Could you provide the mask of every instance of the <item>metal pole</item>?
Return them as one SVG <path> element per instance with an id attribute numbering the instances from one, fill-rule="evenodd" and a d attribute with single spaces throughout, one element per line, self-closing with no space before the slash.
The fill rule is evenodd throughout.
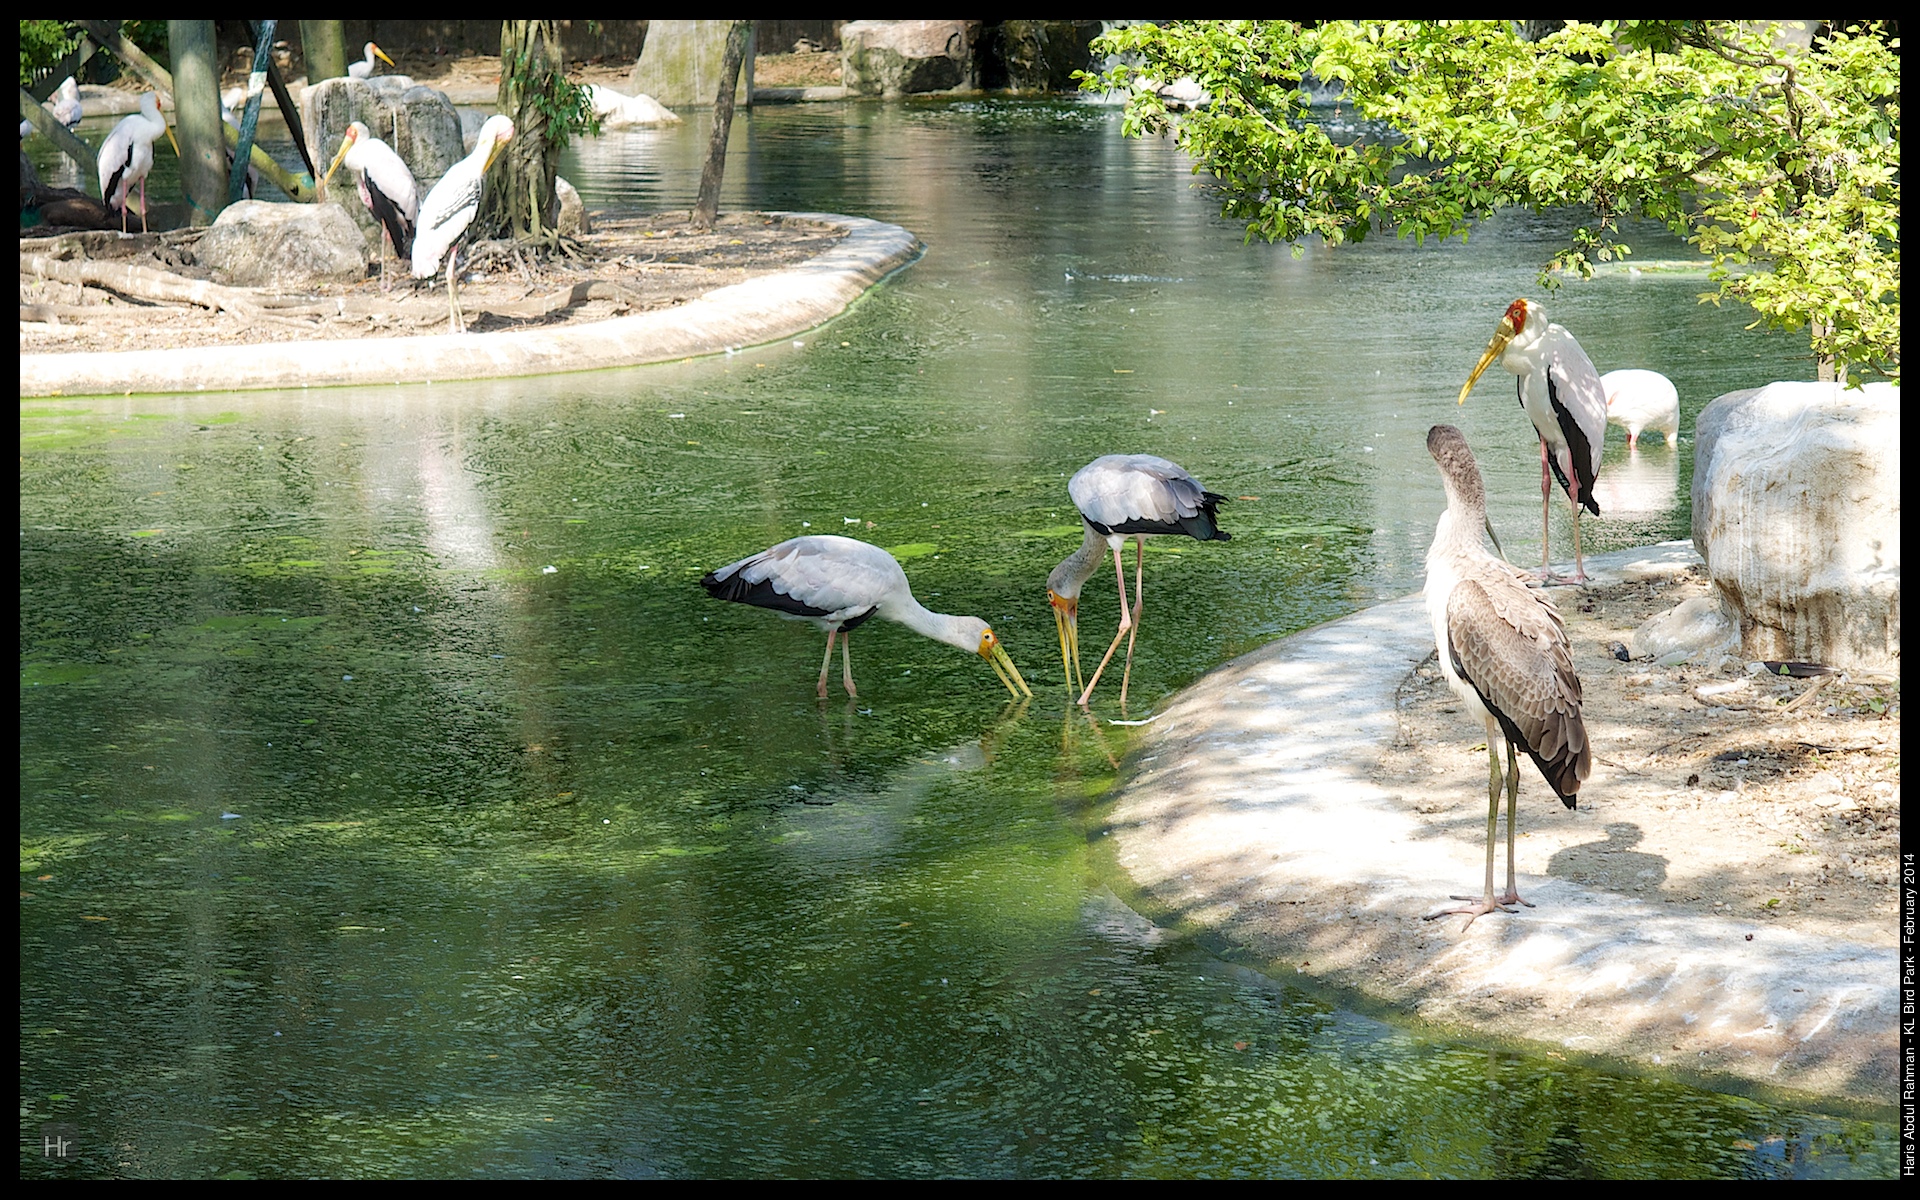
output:
<path id="1" fill-rule="evenodd" d="M 244 196 L 245 180 L 255 136 L 267 71 L 271 64 L 271 46 L 278 20 L 262 20 L 256 27 L 255 47 L 244 110 L 240 118 L 239 140 L 230 170 L 227 186 L 228 203 L 238 203 Z"/>

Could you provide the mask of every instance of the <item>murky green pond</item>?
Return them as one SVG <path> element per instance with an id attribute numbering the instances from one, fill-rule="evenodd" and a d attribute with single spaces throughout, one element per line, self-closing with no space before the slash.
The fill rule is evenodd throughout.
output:
<path id="1" fill-rule="evenodd" d="M 737 128 L 728 206 L 845 211 L 903 223 L 928 252 L 834 323 L 789 343 L 668 367 L 496 384 L 21 403 L 21 1171 L 31 1176 L 1891 1176 L 1893 1125 L 1499 1052 L 1372 1020 L 1219 961 L 1129 912 L 1103 841 L 1101 805 L 1129 731 L 1069 714 L 1043 585 L 1077 538 L 1064 479 L 1099 453 L 1163 453 L 1226 495 L 1231 543 L 1154 548 L 1130 716 L 1222 661 L 1284 633 L 1414 589 L 1442 495 L 1422 439 L 1435 420 L 1460 422 L 1486 464 L 1503 539 L 1517 562 L 1538 549 L 1538 450 L 1504 383 L 1457 408 L 1452 397 L 1552 229 L 1509 220 L 1462 247 L 1247 248 L 1211 211 L 1167 146 L 1122 141 L 1111 109 L 1002 102 L 761 108 Z M 862 629 L 859 702 L 813 699 L 822 641 L 810 628 L 704 597 L 700 573 L 799 532 L 849 533 L 897 550 L 928 606 L 989 619 L 1038 693 L 1015 707 L 980 661 L 880 622 Z M 1720 391 L 1808 374 L 1797 342 L 1742 332 L 1745 314 L 1695 305 L 1700 277 L 1650 272 L 1573 285 L 1548 302 L 1603 366 L 1656 366 L 1680 384 L 1686 420 Z M 697 121 L 586 145 L 563 168 L 594 204 L 688 205 L 706 135 Z M 1683 534 L 1691 442 L 1627 459 L 1616 434 L 1590 549 Z M 1091 588 L 1082 615 L 1090 644 L 1116 619 L 1112 596 Z M 1680 256 L 1655 233 L 1644 257 Z"/>

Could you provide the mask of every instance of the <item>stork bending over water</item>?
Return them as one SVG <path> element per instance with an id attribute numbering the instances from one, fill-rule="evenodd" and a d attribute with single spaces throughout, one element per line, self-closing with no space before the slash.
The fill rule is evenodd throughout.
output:
<path id="1" fill-rule="evenodd" d="M 1031 691 L 987 623 L 979 618 L 932 613 L 915 600 L 899 562 L 882 547 L 832 534 L 796 537 L 704 575 L 700 582 L 713 597 L 770 609 L 787 618 L 807 621 L 829 634 L 816 695 L 824 700 L 836 636 L 842 641 L 843 684 L 849 697 L 857 696 L 850 664 L 850 634 L 874 615 L 900 623 L 918 633 L 975 654 L 986 660 L 1015 698 Z"/>
<path id="2" fill-rule="evenodd" d="M 1106 548 L 1112 550 L 1117 575 L 1121 618 L 1114 640 L 1093 675 L 1079 691 L 1078 702 L 1084 706 L 1124 635 L 1129 642 L 1120 700 L 1124 705 L 1140 618 L 1144 541 L 1149 536 L 1185 535 L 1200 540 L 1230 540 L 1230 534 L 1217 526 L 1217 507 L 1226 497 L 1208 491 L 1178 464 L 1153 455 L 1110 455 L 1099 457 L 1075 473 L 1068 483 L 1069 494 L 1084 522 L 1083 544 L 1051 572 L 1048 586 L 1070 692 L 1078 686 L 1077 606 L 1082 585 L 1099 569 Z M 1129 535 L 1136 542 L 1136 582 L 1133 606 L 1128 607 L 1122 549 Z"/>

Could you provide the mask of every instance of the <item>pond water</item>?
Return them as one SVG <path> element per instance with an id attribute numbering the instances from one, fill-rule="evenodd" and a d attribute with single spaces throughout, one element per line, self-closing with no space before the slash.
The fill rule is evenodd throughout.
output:
<path id="1" fill-rule="evenodd" d="M 1383 1022 L 1223 961 L 1127 909 L 1101 819 L 1129 734 L 1105 685 L 1092 722 L 1067 706 L 1043 580 L 1078 540 L 1065 477 L 1102 452 L 1162 453 L 1222 493 L 1232 542 L 1156 547 L 1128 717 L 1147 716 L 1173 688 L 1274 637 L 1415 589 L 1442 495 L 1422 438 L 1437 420 L 1461 424 L 1488 472 L 1494 519 L 1515 562 L 1538 554 L 1538 450 L 1498 371 L 1463 408 L 1452 400 L 1508 300 L 1528 294 L 1551 221 L 1503 220 L 1464 246 L 1247 247 L 1212 211 L 1169 146 L 1122 140 L 1111 108 L 996 101 L 760 108 L 737 124 L 725 207 L 843 211 L 902 223 L 928 252 L 829 325 L 788 343 L 664 367 L 501 383 L 194 396 L 21 402 L 22 1138 L 66 1137 L 67 1158 L 24 1157 L 26 1175 L 1888 1177 L 1896 1159 L 1891 1123 L 1587 1067 Z M 922 601 L 989 620 L 1037 693 L 1014 706 L 982 662 L 879 621 L 861 630 L 860 700 L 813 698 L 822 644 L 812 629 L 704 597 L 701 572 L 801 532 L 849 533 L 897 550 Z M 1808 373 L 1799 341 L 1744 332 L 1745 313 L 1696 305 L 1700 275 L 1651 271 L 1571 285 L 1546 302 L 1602 366 L 1655 366 L 1680 385 L 1684 422 L 1717 393 Z M 689 206 L 706 134 L 698 118 L 673 131 L 612 136 L 571 151 L 563 169 L 593 205 Z M 1627 456 L 1616 432 L 1589 550 L 1684 535 L 1691 441 Z M 1081 617 L 1090 646 L 1117 617 L 1112 596 L 1090 586 Z M 1646 260 L 1684 255 L 1653 230 L 1634 246 Z"/>

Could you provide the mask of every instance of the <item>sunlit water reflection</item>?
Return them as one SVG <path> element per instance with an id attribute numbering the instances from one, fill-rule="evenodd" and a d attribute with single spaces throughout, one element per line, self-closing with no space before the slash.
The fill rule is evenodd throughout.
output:
<path id="1" fill-rule="evenodd" d="M 925 239 L 928 253 L 829 326 L 773 347 L 644 370 L 436 387 L 22 402 L 22 1137 L 36 1146 L 49 1122 L 74 1139 L 66 1165 L 28 1155 L 28 1174 L 1875 1176 L 1893 1172 L 1892 1127 L 1433 1039 L 1223 964 L 1125 909 L 1099 807 L 1127 734 L 1067 712 L 1042 581 L 1078 540 L 1064 479 L 1101 452 L 1164 453 L 1225 494 L 1232 542 L 1155 548 L 1133 691 L 1140 716 L 1179 684 L 1273 637 L 1415 588 L 1442 495 L 1422 437 L 1435 420 L 1462 424 L 1483 460 L 1509 554 L 1538 553 L 1538 453 L 1501 377 L 1460 408 L 1452 398 L 1508 299 L 1526 293 L 1554 222 L 1516 218 L 1454 247 L 1250 248 L 1211 212 L 1168 146 L 1121 140 L 1112 110 L 1057 102 L 762 107 L 738 126 L 726 206 L 841 211 L 900 222 Z M 800 532 L 846 532 L 898 550 L 924 603 L 989 619 L 1040 694 L 1014 707 L 979 661 L 877 621 L 856 638 L 861 700 L 813 700 L 817 634 L 704 596 L 701 571 Z M 1680 385 L 1684 422 L 1719 391 L 1806 374 L 1797 343 L 1742 331 L 1743 315 L 1695 305 L 1699 277 L 1606 275 L 1547 301 L 1602 366 L 1656 366 Z M 562 167 L 594 205 L 687 206 L 706 136 L 701 121 L 583 144 Z M 1691 441 L 1627 456 L 1616 433 L 1589 549 L 1684 533 Z M 1091 588 L 1081 616 L 1090 643 L 1118 614 Z M 1678 257 L 1656 231 L 1636 250 Z"/>

